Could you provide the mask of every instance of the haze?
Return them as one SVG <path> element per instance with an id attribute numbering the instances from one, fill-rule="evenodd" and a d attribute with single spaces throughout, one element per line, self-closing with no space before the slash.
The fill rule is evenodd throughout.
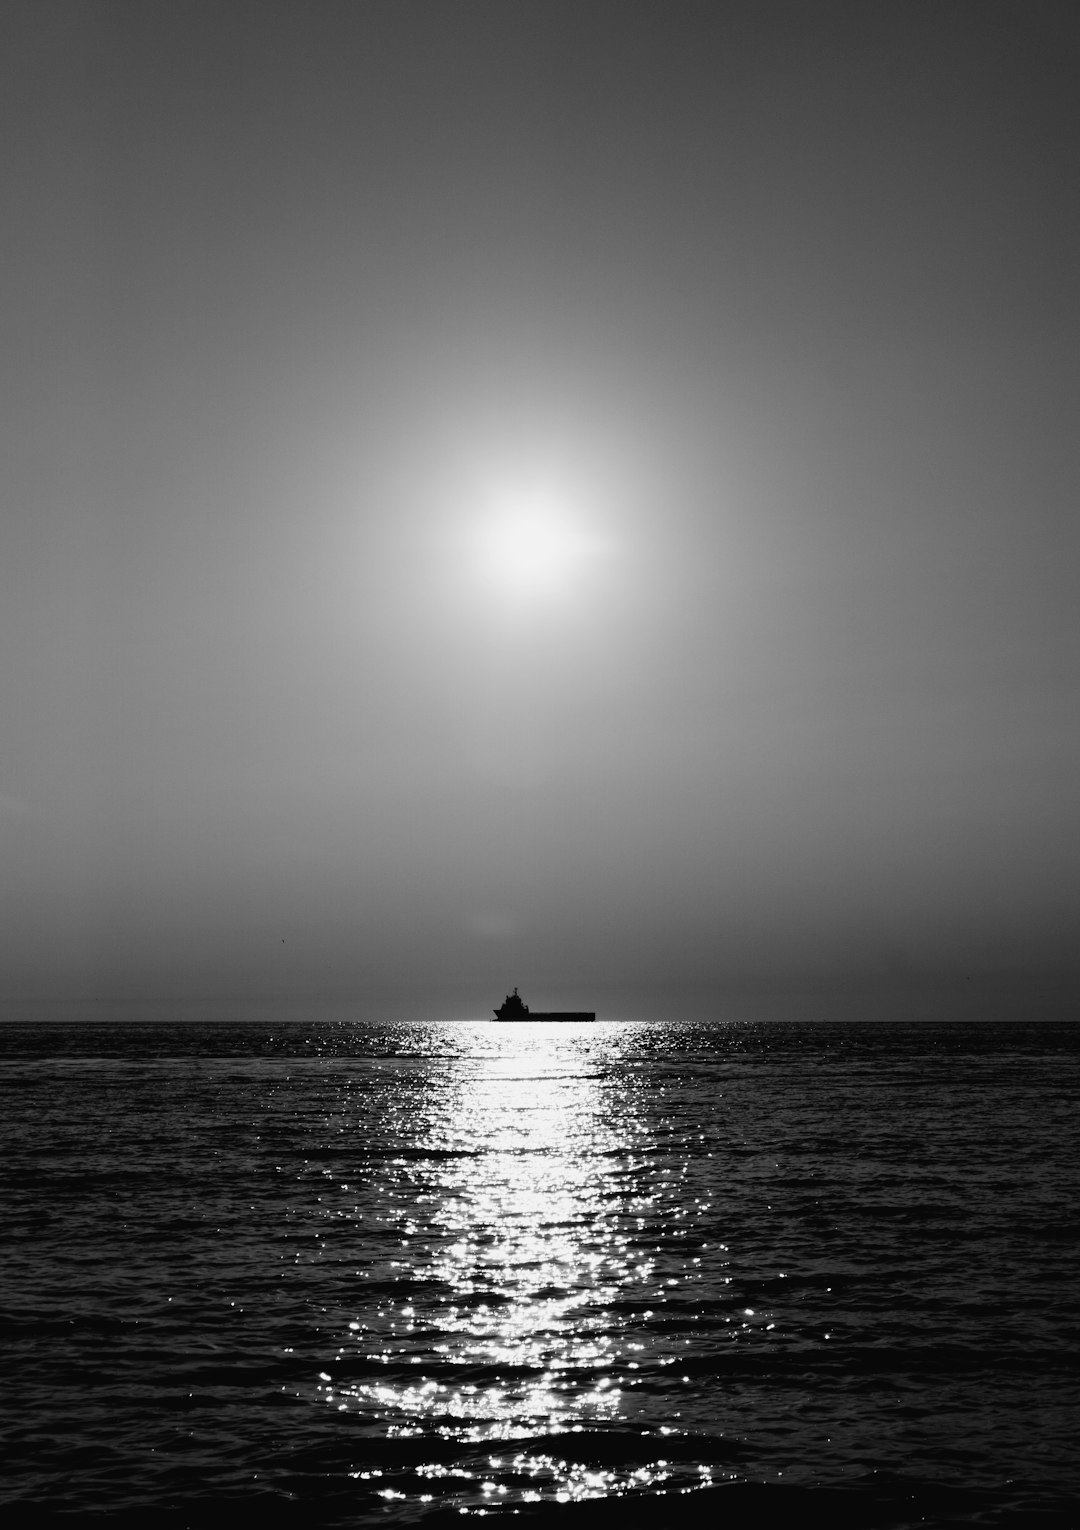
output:
<path id="1" fill-rule="evenodd" d="M 1077 497 L 1079 28 L 1073 6 L 1035 3 L 665 3 L 34 3 L 5 6 L 3 121 L 6 243 L 0 628 L 0 991 L 10 1002 L 232 999 L 340 1003 L 355 1013 L 482 1014 L 515 982 L 538 1007 L 561 1002 L 620 1014 L 725 1013 L 770 994 L 933 993 L 936 1014 L 964 989 L 1075 1002 L 1078 896 Z"/>

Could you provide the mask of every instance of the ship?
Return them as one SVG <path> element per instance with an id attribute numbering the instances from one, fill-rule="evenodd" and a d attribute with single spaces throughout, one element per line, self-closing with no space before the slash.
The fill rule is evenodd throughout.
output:
<path id="1" fill-rule="evenodd" d="M 577 1011 L 543 1012 L 530 1010 L 519 995 L 516 986 L 499 1007 L 494 1010 L 494 1020 L 499 1021 L 566 1022 L 594 1022 L 596 1018 L 595 1012 Z"/>

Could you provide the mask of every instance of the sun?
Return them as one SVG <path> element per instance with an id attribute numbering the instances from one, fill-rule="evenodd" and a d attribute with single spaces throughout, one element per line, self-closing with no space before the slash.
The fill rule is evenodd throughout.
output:
<path id="1" fill-rule="evenodd" d="M 553 589 L 564 583 L 577 561 L 578 549 L 572 528 L 549 516 L 537 514 L 517 514 L 495 522 L 486 531 L 482 563 L 494 582 L 519 590 Z"/>
<path id="2" fill-rule="evenodd" d="M 497 506 L 476 528 L 475 546 L 477 567 L 488 586 L 510 598 L 535 598 L 569 593 L 595 550 L 584 526 L 562 506 L 531 497 Z"/>

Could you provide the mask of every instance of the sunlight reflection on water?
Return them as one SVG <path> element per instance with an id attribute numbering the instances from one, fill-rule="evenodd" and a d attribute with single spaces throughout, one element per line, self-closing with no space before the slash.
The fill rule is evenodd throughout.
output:
<path id="1" fill-rule="evenodd" d="M 390 1436 L 439 1435 L 495 1443 L 608 1428 L 628 1417 L 624 1387 L 645 1347 L 626 1311 L 627 1301 L 638 1302 L 643 1316 L 675 1286 L 698 1277 L 689 1260 L 659 1288 L 655 1251 L 637 1235 L 655 1222 L 654 1192 L 638 1179 L 634 1148 L 643 1127 L 626 1090 L 592 1060 L 598 1043 L 608 1058 L 619 1049 L 621 1026 L 530 1025 L 517 1027 L 461 1027 L 459 1056 L 450 1058 L 415 1127 L 411 1219 L 406 1226 L 410 1300 L 352 1320 L 340 1355 L 360 1352 L 393 1375 L 320 1386 L 326 1403 L 381 1419 Z M 613 1471 L 534 1449 L 490 1460 L 502 1482 L 478 1484 L 481 1492 L 505 1492 L 511 1479 L 520 1498 L 524 1479 L 542 1480 L 555 1497 L 588 1496 L 667 1480 L 665 1461 Z M 445 1476 L 445 1467 L 426 1462 L 420 1475 Z"/>

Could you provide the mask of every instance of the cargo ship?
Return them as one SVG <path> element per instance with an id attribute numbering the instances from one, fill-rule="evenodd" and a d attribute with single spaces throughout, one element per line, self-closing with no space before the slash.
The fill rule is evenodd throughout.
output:
<path id="1" fill-rule="evenodd" d="M 507 995 L 502 1004 L 494 1010 L 494 1020 L 499 1021 L 568 1022 L 595 1022 L 595 1012 L 576 1011 L 554 1012 L 531 1012 L 519 995 L 516 986 L 511 994 Z"/>

